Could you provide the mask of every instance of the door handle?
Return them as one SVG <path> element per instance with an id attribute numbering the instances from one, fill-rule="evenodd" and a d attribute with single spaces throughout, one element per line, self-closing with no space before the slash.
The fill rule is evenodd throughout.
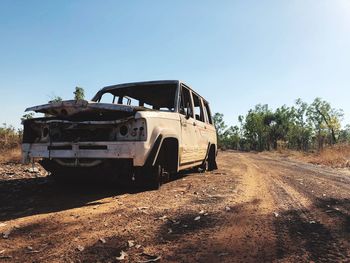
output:
<path id="1" fill-rule="evenodd" d="M 193 122 L 193 126 L 196 126 L 196 124 L 197 123 Z"/>

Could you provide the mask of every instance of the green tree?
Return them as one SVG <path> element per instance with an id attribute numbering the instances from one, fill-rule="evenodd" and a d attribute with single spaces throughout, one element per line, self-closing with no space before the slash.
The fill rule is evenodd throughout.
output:
<path id="1" fill-rule="evenodd" d="M 271 148 L 276 149 L 278 141 L 282 141 L 286 142 L 287 140 L 288 132 L 289 132 L 293 122 L 293 116 L 294 118 L 293 112 L 293 108 L 290 108 L 284 105 L 281 107 L 276 109 L 276 111 L 267 113 L 264 118 L 264 123 L 269 127 L 268 130 L 268 138 L 269 148 Z"/>
<path id="2" fill-rule="evenodd" d="M 224 115 L 221 113 L 215 113 L 213 117 L 214 124 L 218 135 L 220 136 L 223 135 L 224 132 L 227 127 L 227 126 L 224 121 L 223 119 Z"/>
<path id="3" fill-rule="evenodd" d="M 220 147 L 244 150 L 255 150 L 259 151 L 275 149 L 280 145 L 292 149 L 307 151 L 312 147 L 320 149 L 326 144 L 333 144 L 339 142 L 350 142 L 350 124 L 341 129 L 341 122 L 343 115 L 343 111 L 331 107 L 330 103 L 317 97 L 310 105 L 300 99 L 296 100 L 294 105 L 290 107 L 284 105 L 273 111 L 266 105 L 258 104 L 244 116 L 240 115 L 238 119 L 240 126 L 232 126 L 228 128 L 224 121 L 224 116 L 220 113 L 214 114 L 214 120 L 218 135 L 218 142 Z"/>
<path id="4" fill-rule="evenodd" d="M 350 126 L 349 124 L 345 126 L 340 132 L 338 141 L 343 143 L 348 142 L 346 143 L 350 143 Z"/>
<path id="5" fill-rule="evenodd" d="M 85 93 L 83 88 L 81 87 L 76 87 L 74 93 L 74 99 L 77 100 L 84 100 L 85 96 Z"/>
<path id="6" fill-rule="evenodd" d="M 308 120 L 306 115 L 308 110 L 308 105 L 305 101 L 304 103 L 300 98 L 295 101 L 295 106 L 293 107 L 294 111 L 295 122 L 292 126 L 288 135 L 288 139 L 290 142 L 290 147 L 298 150 L 302 150 L 307 151 L 309 147 L 311 141 L 312 131 L 312 126 L 310 125 L 310 121 Z"/>
<path id="7" fill-rule="evenodd" d="M 60 96 L 53 95 L 49 101 L 49 103 L 53 103 L 60 102 L 63 100 Z"/>
<path id="8" fill-rule="evenodd" d="M 221 148 L 223 145 L 224 133 L 227 127 L 223 119 L 224 115 L 220 113 L 215 113 L 213 117 L 213 119 L 217 134 L 218 138 L 218 146 Z"/>
<path id="9" fill-rule="evenodd" d="M 30 112 L 32 113 L 27 113 L 22 116 L 21 119 L 22 122 L 26 120 L 31 119 L 34 117 L 34 113 Z"/>
<path id="10" fill-rule="evenodd" d="M 54 95 L 53 94 L 48 102 L 48 103 L 52 104 L 50 103 L 54 103 L 61 102 L 63 100 L 60 96 Z M 45 113 L 44 116 L 46 117 L 50 117 L 51 115 L 47 113 Z"/>
<path id="11" fill-rule="evenodd" d="M 270 146 L 269 144 L 270 136 L 269 138 L 270 125 L 272 125 L 273 115 L 271 111 L 269 110 L 268 105 L 257 104 L 254 109 L 249 110 L 247 115 L 245 117 L 245 121 L 243 125 L 243 133 L 245 138 L 251 149 L 261 151 L 265 150 L 269 150 Z"/>
<path id="12" fill-rule="evenodd" d="M 309 118 L 315 129 L 317 139 L 318 143 L 318 149 L 322 148 L 325 142 L 325 139 L 329 138 L 330 144 L 333 144 L 337 142 L 337 138 L 339 134 L 341 126 L 340 122 L 343 116 L 343 111 L 331 107 L 330 103 L 325 101 L 320 98 L 316 98 L 313 102 L 308 108 L 307 115 Z"/>
<path id="13" fill-rule="evenodd" d="M 240 147 L 240 140 L 239 127 L 237 126 L 230 126 L 229 128 L 225 130 L 222 136 L 222 145 L 226 148 L 238 150 Z"/>

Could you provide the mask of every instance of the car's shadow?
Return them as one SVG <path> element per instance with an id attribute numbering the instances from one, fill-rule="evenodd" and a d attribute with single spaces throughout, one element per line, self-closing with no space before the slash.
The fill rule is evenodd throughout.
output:
<path id="1" fill-rule="evenodd" d="M 0 222 L 23 217 L 40 214 L 56 212 L 79 207 L 99 205 L 101 199 L 120 195 L 127 193 L 134 194 L 150 190 L 145 188 L 132 185 L 129 186 L 121 185 L 115 182 L 110 182 L 102 179 L 84 180 L 77 182 L 63 182 L 59 183 L 49 177 L 40 177 L 36 178 L 26 178 L 6 180 L 0 180 Z M 181 178 L 189 174 L 188 172 L 183 172 L 170 179 L 170 182 Z"/>
<path id="2" fill-rule="evenodd" d="M 75 184 L 68 183 L 64 184 L 56 182 L 49 178 L 41 177 L 39 178 L 29 178 L 0 181 L 0 198 L 1 202 L 0 211 L 0 221 L 4 221 L 12 219 L 24 217 L 37 214 L 56 212 L 73 208 L 99 204 L 98 200 L 103 198 L 122 194 L 131 190 L 125 189 L 102 182 L 74 183 Z"/>

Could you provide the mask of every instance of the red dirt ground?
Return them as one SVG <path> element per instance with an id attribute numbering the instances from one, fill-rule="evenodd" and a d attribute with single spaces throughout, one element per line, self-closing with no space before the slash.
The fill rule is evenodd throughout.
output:
<path id="1" fill-rule="evenodd" d="M 57 184 L 41 169 L 31 174 L 27 166 L 16 164 L 1 164 L 0 170 L 0 262 L 117 262 L 122 251 L 127 254 L 122 262 L 145 262 L 150 259 L 162 262 L 350 262 L 350 170 L 326 168 L 267 154 L 228 152 L 218 153 L 219 170 L 207 173 L 189 173 L 183 174 L 162 186 L 161 190 L 139 192 L 132 189 L 124 189 L 99 181 L 76 184 Z"/>

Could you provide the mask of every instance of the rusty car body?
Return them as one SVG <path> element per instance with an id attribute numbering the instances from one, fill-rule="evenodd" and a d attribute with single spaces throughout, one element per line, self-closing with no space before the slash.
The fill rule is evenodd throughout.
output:
<path id="1" fill-rule="evenodd" d="M 217 137 L 210 110 L 209 103 L 183 82 L 176 80 L 162 80 L 121 84 L 104 87 L 90 101 L 82 100 L 73 100 L 54 102 L 29 108 L 25 110 L 45 114 L 44 117 L 30 119 L 23 121 L 24 129 L 22 148 L 23 163 L 28 163 L 35 158 L 39 158 L 41 165 L 55 177 L 62 178 L 70 178 L 78 174 L 94 173 L 134 181 L 157 188 L 166 177 L 185 169 L 199 167 L 203 170 L 212 170 L 216 168 Z"/>

